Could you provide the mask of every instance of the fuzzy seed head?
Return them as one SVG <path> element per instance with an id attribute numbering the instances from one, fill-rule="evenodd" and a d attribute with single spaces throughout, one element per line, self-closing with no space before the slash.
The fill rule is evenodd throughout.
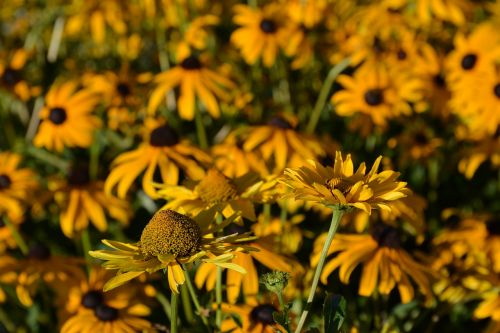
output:
<path id="1" fill-rule="evenodd" d="M 199 182 L 196 188 L 196 191 L 204 202 L 216 203 L 220 203 L 229 201 L 237 196 L 237 190 L 235 186 L 232 181 L 223 175 L 222 173 L 215 169 L 210 169 L 207 173 L 205 177 Z"/>
<path id="2" fill-rule="evenodd" d="M 195 221 L 188 217 L 171 210 L 160 210 L 154 215 L 144 229 L 141 236 L 140 243 L 141 250 L 144 255 L 157 256 L 159 255 L 172 254 L 178 257 L 189 256 L 200 247 L 202 237 L 200 228 Z"/>

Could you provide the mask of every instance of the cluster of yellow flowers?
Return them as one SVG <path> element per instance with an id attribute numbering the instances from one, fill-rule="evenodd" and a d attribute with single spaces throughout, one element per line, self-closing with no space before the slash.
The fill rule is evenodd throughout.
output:
<path id="1" fill-rule="evenodd" d="M 112 0 L 38 1 L 14 0 L 0 5 L 0 332 L 205 332 L 262 333 L 341 332 L 500 332 L 500 186 L 500 0 L 397 0 L 363 1 L 320 0 L 260 1 Z"/>

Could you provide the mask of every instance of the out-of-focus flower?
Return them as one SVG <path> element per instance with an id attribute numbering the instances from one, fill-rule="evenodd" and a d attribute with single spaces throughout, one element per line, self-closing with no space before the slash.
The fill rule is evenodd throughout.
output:
<path id="1" fill-rule="evenodd" d="M 216 97 L 223 100 L 229 100 L 230 96 L 226 90 L 235 87 L 234 83 L 229 79 L 213 70 L 209 69 L 197 55 L 190 55 L 185 58 L 179 60 L 179 64 L 173 68 L 169 70 L 156 75 L 154 81 L 157 85 L 153 91 L 148 104 L 148 113 L 153 114 L 165 98 L 165 94 L 176 86 L 180 86 L 180 93 L 178 101 L 178 109 L 180 117 L 187 120 L 193 120 L 196 112 L 196 97 L 198 97 L 203 104 L 210 115 L 214 118 L 220 117 L 220 109 Z"/>
<path id="2" fill-rule="evenodd" d="M 373 227 L 370 235 L 344 234 L 337 234 L 334 239 L 328 251 L 329 254 L 337 253 L 336 257 L 327 262 L 321 275 L 322 282 L 326 284 L 328 276 L 336 269 L 340 267 L 339 274 L 340 280 L 348 285 L 352 271 L 360 264 L 364 264 L 358 292 L 362 296 L 370 296 L 377 290 L 382 294 L 387 295 L 397 286 L 402 303 L 407 303 L 415 298 L 414 288 L 409 279 L 415 282 L 428 303 L 433 299 L 430 281 L 431 271 L 427 267 L 413 259 L 401 246 L 400 239 L 396 229 L 382 224 Z M 326 234 L 322 234 L 315 242 L 315 248 L 311 260 L 312 265 L 317 264 Z"/>
<path id="3" fill-rule="evenodd" d="M 60 225 L 63 232 L 67 237 L 72 238 L 88 228 L 90 222 L 101 232 L 105 232 L 108 227 L 106 213 L 124 225 L 126 225 L 130 216 L 130 211 L 128 203 L 121 199 L 108 195 L 104 194 L 104 183 L 101 181 L 92 181 L 89 176 L 89 172 L 88 165 L 84 163 L 72 167 L 66 181 L 55 181 L 51 186 L 58 204 L 61 208 L 60 221 Z"/>
<path id="4" fill-rule="evenodd" d="M 461 26 L 465 24 L 466 22 L 465 10 L 469 8 L 470 6 L 469 2 L 465 0 L 418 0 L 416 5 L 417 15 L 420 22 L 424 25 L 428 25 L 432 23 L 434 18 L 440 20 L 453 23 L 454 25 Z"/>
<path id="5" fill-rule="evenodd" d="M 35 137 L 33 142 L 35 146 L 44 147 L 50 150 L 63 151 L 64 147 L 78 147 L 87 148 L 92 144 L 94 130 L 100 126 L 100 119 L 93 115 L 92 113 L 99 100 L 98 95 L 86 89 L 77 90 L 78 86 L 74 80 L 51 87 L 45 98 L 45 105 L 39 114 L 41 121 L 38 132 Z"/>
<path id="6" fill-rule="evenodd" d="M 315 160 L 326 154 L 319 140 L 309 135 L 303 134 L 296 130 L 297 119 L 293 117 L 288 117 L 285 115 L 279 115 L 271 118 L 266 125 L 256 126 L 249 129 L 246 134 L 243 145 L 243 149 L 250 152 L 256 150 L 260 152 L 266 161 L 270 164 L 270 168 L 275 173 L 279 173 L 283 171 L 286 166 L 293 167 L 298 167 L 304 164 L 308 159 Z"/>
<path id="7" fill-rule="evenodd" d="M 485 138 L 482 140 L 474 143 L 474 146 L 465 149 L 462 153 L 463 156 L 460 160 L 458 166 L 459 171 L 464 174 L 466 178 L 471 179 L 473 177 L 480 165 L 489 160 L 492 165 L 498 168 L 500 167 L 500 136 L 495 135 L 493 138 Z"/>
<path id="8" fill-rule="evenodd" d="M 290 196 L 303 200 L 317 202 L 327 206 L 333 206 L 340 205 L 356 207 L 368 213 L 375 208 L 390 210 L 389 202 L 405 197 L 410 193 L 405 182 L 397 181 L 399 173 L 389 170 L 378 173 L 378 167 L 383 157 L 378 158 L 373 165 L 371 170 L 367 173 L 365 163 L 361 164 L 355 173 L 350 153 L 344 161 L 341 154 L 337 152 L 333 167 L 324 167 L 320 163 L 312 161 L 306 166 L 296 169 L 286 168 L 285 177 L 280 180 L 292 189 Z"/>
<path id="9" fill-rule="evenodd" d="M 474 317 L 480 319 L 491 318 L 491 321 L 484 333 L 494 333 L 500 331 L 500 295 L 498 291 L 493 290 L 489 292 L 484 293 L 482 302 L 479 304 L 474 312 Z"/>
<path id="10" fill-rule="evenodd" d="M 286 48 L 288 44 L 293 38 L 290 22 L 286 20 L 286 15 L 281 4 L 271 3 L 260 9 L 256 9 L 246 5 L 236 5 L 234 8 L 235 14 L 233 21 L 240 27 L 233 32 L 231 36 L 231 40 L 240 50 L 245 61 L 249 64 L 254 64 L 261 56 L 264 66 L 269 67 L 273 65 L 280 50 Z"/>
<path id="11" fill-rule="evenodd" d="M 103 287 L 105 291 L 115 288 L 146 272 L 151 273 L 165 269 L 171 291 L 179 294 L 178 286 L 185 283 L 185 276 L 181 265 L 199 261 L 203 263 L 212 263 L 221 267 L 235 270 L 245 274 L 244 269 L 237 265 L 229 262 L 234 258 L 236 252 L 253 250 L 251 248 L 242 244 L 252 239 L 248 234 L 236 234 L 220 237 L 214 237 L 213 234 L 221 229 L 225 224 L 224 222 L 217 226 L 205 221 L 199 223 L 188 217 L 170 210 L 160 210 L 153 217 L 144 229 L 139 242 L 132 244 L 106 240 L 101 241 L 113 250 L 105 250 L 89 251 L 93 257 L 104 260 L 103 266 L 107 269 L 118 270 L 117 275 L 108 281 Z"/>
<path id="12" fill-rule="evenodd" d="M 179 180 L 181 170 L 185 171 L 188 176 L 193 179 L 200 179 L 205 174 L 201 164 L 209 164 L 210 158 L 205 152 L 184 140 L 181 140 L 175 130 L 161 119 L 147 119 L 145 122 L 145 128 L 146 132 L 142 142 L 137 149 L 123 153 L 116 158 L 112 164 L 112 169 L 105 183 L 105 193 L 111 193 L 114 187 L 117 187 L 117 194 L 119 198 L 125 198 L 126 194 L 136 178 L 144 171 L 146 171 L 142 178 L 142 187 L 147 194 L 153 197 L 155 196 L 155 191 L 153 187 L 153 179 L 156 170 L 160 170 L 159 174 L 163 183 L 170 184 L 177 184 Z"/>
<path id="13" fill-rule="evenodd" d="M 28 58 L 28 52 L 23 49 L 20 49 L 13 52 L 9 59 L 7 55 L 0 53 L 0 88 L 6 89 L 7 91 L 11 92 L 16 96 L 23 101 L 28 101 L 33 96 L 40 94 L 40 87 L 31 87 L 26 80 L 26 79 L 22 72 Z"/>

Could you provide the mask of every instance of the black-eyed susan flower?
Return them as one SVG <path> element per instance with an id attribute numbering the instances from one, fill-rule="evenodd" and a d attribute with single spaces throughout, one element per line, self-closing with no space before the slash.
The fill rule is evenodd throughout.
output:
<path id="1" fill-rule="evenodd" d="M 33 305 L 33 298 L 36 294 L 41 283 L 57 288 L 57 285 L 66 283 L 73 279 L 78 277 L 80 273 L 80 267 L 82 260 L 78 258 L 65 257 L 51 253 L 51 250 L 46 246 L 40 243 L 35 243 L 29 249 L 27 256 L 17 261 L 15 269 L 17 273 L 17 278 L 15 282 L 16 292 L 18 299 L 24 306 L 28 307 Z"/>
<path id="2" fill-rule="evenodd" d="M 436 136 L 432 129 L 424 124 L 425 123 L 417 121 L 411 126 L 407 126 L 404 132 L 397 136 L 388 140 L 388 146 L 392 149 L 399 147 L 401 152 L 400 159 L 400 165 L 411 163 L 416 160 L 425 162 L 432 157 L 438 155 L 440 147 L 444 145 L 444 140 Z"/>
<path id="3" fill-rule="evenodd" d="M 4 152 L 0 152 L 0 217 L 3 213 L 13 222 L 21 222 L 25 205 L 29 200 L 31 195 L 37 186 L 37 180 L 33 171 L 27 168 L 21 168 L 22 157 L 18 154 L 6 151 Z"/>
<path id="4" fill-rule="evenodd" d="M 147 119 L 145 122 L 145 134 L 142 142 L 137 149 L 123 153 L 116 158 L 112 164 L 112 169 L 105 183 L 105 189 L 106 193 L 111 193 L 116 186 L 117 194 L 119 198 L 124 198 L 135 180 L 141 173 L 145 172 L 142 178 L 142 187 L 147 194 L 151 196 L 155 196 L 155 191 L 153 187 L 153 178 L 158 170 L 162 182 L 166 184 L 176 185 L 179 180 L 181 170 L 185 172 L 188 177 L 192 179 L 199 179 L 204 175 L 204 171 L 201 165 L 210 163 L 210 157 L 200 149 L 181 139 L 175 130 L 161 119 Z"/>
<path id="5" fill-rule="evenodd" d="M 397 181 L 399 173 L 389 170 L 377 173 L 382 157 L 377 158 L 370 171 L 366 173 L 365 163 L 361 164 L 355 172 L 350 154 L 344 160 L 340 152 L 336 152 L 334 167 L 324 166 L 317 162 L 311 161 L 304 167 L 293 169 L 288 167 L 285 171 L 285 177 L 280 180 L 292 189 L 293 196 L 297 199 L 321 203 L 326 206 L 350 206 L 358 208 L 368 213 L 374 208 L 390 210 L 389 202 L 408 196 L 409 191 L 406 187 L 406 182 Z"/>
<path id="6" fill-rule="evenodd" d="M 5 254 L 1 254 L 0 257 L 0 283 L 3 285 L 10 285 L 15 284 L 17 277 L 16 266 L 17 268 L 17 261 L 15 258 Z M 7 295 L 0 285 L 0 303 L 4 303 L 7 299 Z"/>
<path id="7" fill-rule="evenodd" d="M 240 266 L 230 263 L 237 251 L 247 251 L 253 249 L 242 244 L 252 239 L 248 234 L 240 235 L 236 234 L 220 237 L 214 237 L 213 234 L 223 227 L 224 222 L 217 226 L 212 225 L 206 221 L 199 223 L 188 217 L 170 210 L 160 210 L 153 217 L 143 230 L 139 242 L 132 244 L 106 240 L 101 241 L 113 250 L 103 250 L 89 251 L 93 257 L 104 260 L 103 266 L 107 269 L 118 270 L 117 275 L 108 281 L 103 287 L 105 291 L 113 289 L 146 272 L 151 273 L 161 270 L 165 270 L 170 288 L 174 293 L 179 293 L 179 286 L 185 283 L 185 277 L 182 265 L 198 261 L 205 263 L 212 263 L 221 267 L 236 270 L 243 273 L 245 272 Z"/>
<path id="8" fill-rule="evenodd" d="M 227 294 L 228 301 L 233 304 L 237 301 L 241 293 L 246 297 L 256 297 L 259 290 L 259 282 L 258 269 L 256 263 L 259 263 L 268 268 L 273 270 L 277 270 L 291 273 L 294 269 L 298 267 L 297 262 L 274 251 L 272 242 L 260 239 L 256 241 L 250 242 L 245 245 L 258 250 L 247 253 L 237 252 L 231 262 L 243 268 L 247 272 L 245 274 L 232 270 L 228 270 L 226 278 Z M 214 289 L 216 280 L 217 270 L 215 265 L 210 263 L 203 263 L 198 269 L 195 276 L 195 283 L 198 288 L 202 288 L 205 284 L 206 289 L 210 291 Z M 233 225 L 228 227 L 229 233 L 235 232 L 247 232 L 245 228 L 237 225 Z"/>
<path id="9" fill-rule="evenodd" d="M 363 113 L 369 115 L 376 126 L 386 126 L 388 120 L 401 115 L 407 115 L 411 114 L 412 110 L 410 102 L 415 102 L 421 100 L 421 82 L 418 78 L 409 76 L 405 73 L 391 73 L 386 69 L 380 66 L 365 64 L 361 68 L 357 69 L 353 76 L 343 75 L 339 76 L 338 81 L 344 89 L 337 92 L 333 95 L 331 99 L 335 106 L 335 112 L 342 116 L 350 116 L 356 113 Z"/>
<path id="10" fill-rule="evenodd" d="M 202 212 L 209 216 L 214 217 L 217 213 L 227 217 L 237 213 L 243 217 L 252 220 L 256 219 L 254 207 L 254 202 L 257 201 L 261 191 L 268 190 L 272 183 L 263 181 L 254 173 L 248 173 L 239 177 L 230 178 L 215 168 L 211 168 L 206 173 L 204 177 L 199 180 L 182 186 L 158 185 L 157 196 L 169 201 L 164 207 L 168 209 L 173 209 L 187 215 L 194 216 Z"/>
<path id="11" fill-rule="evenodd" d="M 11 56 L 0 53 L 0 87 L 12 93 L 24 102 L 28 100 L 33 96 L 40 94 L 40 87 L 31 87 L 26 80 L 23 70 L 28 58 L 28 52 L 23 49 L 19 49 L 12 52 Z"/>
<path id="12" fill-rule="evenodd" d="M 495 167 L 500 167 L 500 136 L 495 136 L 492 138 L 485 138 L 475 143 L 472 147 L 464 149 L 461 155 L 463 155 L 458 164 L 458 169 L 467 179 L 472 179 L 480 165 L 488 161 Z"/>
<path id="13" fill-rule="evenodd" d="M 466 10 L 471 8 L 469 1 L 459 0 L 418 0 L 416 4 L 417 16 L 420 22 L 424 25 L 429 25 L 436 19 L 443 21 L 449 22 L 460 27 L 466 23 Z"/>
<path id="14" fill-rule="evenodd" d="M 39 114 L 41 121 L 38 131 L 33 142 L 35 146 L 44 147 L 50 150 L 63 151 L 64 147 L 80 147 L 85 148 L 91 145 L 93 138 L 93 133 L 100 125 L 100 119 L 91 114 L 99 100 L 98 95 L 88 90 L 84 89 L 78 90 L 78 85 L 74 80 L 51 87 L 45 98 L 45 104 Z"/>
<path id="15" fill-rule="evenodd" d="M 250 298 L 243 304 L 239 304 L 235 305 L 231 304 L 222 304 L 222 311 L 229 316 L 222 322 L 221 330 L 225 332 L 230 331 L 236 333 L 273 333 L 278 332 L 283 333 L 287 331 L 274 320 L 273 313 L 279 311 L 279 306 L 271 302 L 259 301 L 255 298 Z M 234 314 L 237 318 L 233 317 Z"/>
<path id="16" fill-rule="evenodd" d="M 490 290 L 492 291 L 485 292 L 482 296 L 482 301 L 477 307 L 474 312 L 474 317 L 478 319 L 490 318 L 491 320 L 488 326 L 484 332 L 487 333 L 494 333 L 500 331 L 500 295 L 498 290 Z"/>
<path id="17" fill-rule="evenodd" d="M 243 149 L 247 151 L 259 151 L 269 165 L 270 170 L 276 173 L 282 172 L 286 166 L 297 167 L 302 165 L 309 159 L 317 160 L 321 156 L 325 155 L 325 151 L 320 142 L 312 136 L 299 132 L 296 128 L 298 122 L 296 118 L 292 116 L 283 115 L 275 115 L 264 125 L 251 127 L 246 134 L 243 145 Z"/>
<path id="18" fill-rule="evenodd" d="M 281 5 L 276 3 L 272 3 L 265 6 L 261 9 L 257 9 L 246 5 L 236 5 L 234 8 L 235 14 L 233 21 L 240 27 L 233 32 L 231 36 L 231 40 L 240 50 L 245 61 L 249 64 L 254 64 L 260 57 L 265 67 L 271 67 L 274 63 L 279 51 L 287 46 L 291 38 L 290 24 Z"/>
<path id="19" fill-rule="evenodd" d="M 104 182 L 100 181 L 94 181 L 90 180 L 88 165 L 84 163 L 80 164 L 75 164 L 70 171 L 66 181 L 56 181 L 51 185 L 56 201 L 61 208 L 60 219 L 60 225 L 63 232 L 67 237 L 72 238 L 88 228 L 90 221 L 100 232 L 104 232 L 108 229 L 107 214 L 124 225 L 127 224 L 130 216 L 130 209 L 128 203 L 124 200 L 104 193 Z"/>
<path id="20" fill-rule="evenodd" d="M 235 87 L 234 83 L 228 78 L 209 68 L 200 56 L 192 54 L 180 59 L 178 65 L 169 70 L 156 75 L 154 81 L 157 85 L 153 91 L 148 104 L 148 110 L 150 114 L 154 113 L 160 104 L 165 98 L 165 94 L 176 86 L 180 86 L 180 92 L 178 102 L 178 110 L 181 118 L 187 120 L 193 120 L 195 115 L 196 103 L 196 97 L 200 100 L 210 115 L 214 118 L 220 117 L 220 109 L 216 97 L 223 100 L 229 100 L 230 96 L 227 90 Z"/>
<path id="21" fill-rule="evenodd" d="M 83 85 L 89 90 L 99 94 L 104 105 L 107 108 L 106 113 L 108 127 L 114 130 L 121 130 L 127 133 L 127 128 L 132 125 L 136 117 L 135 109 L 139 107 L 142 101 L 139 84 L 147 83 L 151 78 L 153 74 L 147 73 L 136 75 L 132 73 L 125 67 L 118 73 L 110 71 L 100 74 L 91 74 L 83 78 Z"/>
<path id="22" fill-rule="evenodd" d="M 400 237 L 394 228 L 382 225 L 376 225 L 369 235 L 347 234 L 337 234 L 329 249 L 329 254 L 337 253 L 336 257 L 328 261 L 321 275 L 322 282 L 327 285 L 327 278 L 334 270 L 339 269 L 339 277 L 343 283 L 348 284 L 352 273 L 359 264 L 364 264 L 358 292 L 360 296 L 370 296 L 377 290 L 382 294 L 388 294 L 397 286 L 402 303 L 407 303 L 415 298 L 414 288 L 410 280 L 414 280 L 427 302 L 432 301 L 431 281 L 431 272 L 429 268 L 418 262 L 401 247 Z M 312 265 L 316 264 L 320 256 L 319 252 L 322 247 L 326 235 L 322 235 L 316 241 L 315 249 L 311 258 Z"/>

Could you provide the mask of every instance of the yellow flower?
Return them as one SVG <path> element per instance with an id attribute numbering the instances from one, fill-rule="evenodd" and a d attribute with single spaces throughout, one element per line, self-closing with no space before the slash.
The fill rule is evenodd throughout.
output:
<path id="1" fill-rule="evenodd" d="M 410 282 L 410 278 L 415 282 L 426 299 L 427 303 L 432 300 L 432 294 L 430 282 L 431 271 L 425 266 L 415 261 L 401 246 L 399 236 L 395 228 L 377 224 L 372 230 L 372 235 L 342 234 L 337 234 L 328 250 L 328 254 L 338 253 L 336 257 L 327 262 L 321 275 L 321 281 L 326 284 L 329 275 L 338 268 L 341 283 L 348 284 L 351 274 L 361 262 L 363 266 L 358 294 L 362 296 L 371 296 L 377 290 L 382 294 L 387 295 L 397 286 L 402 303 L 407 303 L 414 299 L 414 288 Z M 317 264 L 326 237 L 324 233 L 316 240 L 311 262 L 313 266 Z"/>
<path id="2" fill-rule="evenodd" d="M 299 132 L 295 129 L 297 124 L 297 119 L 283 115 L 273 116 L 265 125 L 253 127 L 249 129 L 244 141 L 243 149 L 247 151 L 259 151 L 266 161 L 270 164 L 270 168 L 275 173 L 281 173 L 286 166 L 293 167 L 297 167 L 302 165 L 309 159 L 315 160 L 319 157 L 326 154 L 320 142 L 313 137 Z"/>
<path id="3" fill-rule="evenodd" d="M 178 286 L 184 284 L 185 278 L 182 265 L 198 261 L 205 263 L 212 263 L 221 267 L 235 270 L 241 273 L 246 273 L 240 266 L 228 262 L 235 257 L 235 251 L 248 251 L 253 249 L 241 243 L 253 239 L 246 234 L 241 235 L 235 234 L 222 237 L 216 237 L 212 235 L 232 221 L 228 220 L 216 226 L 209 223 L 205 220 L 198 222 L 186 216 L 170 210 L 160 210 L 153 217 L 143 231 L 139 242 L 131 244 L 107 240 L 101 241 L 113 250 L 104 250 L 90 251 L 90 255 L 96 258 L 104 260 L 103 266 L 107 269 L 118 270 L 117 275 L 106 283 L 103 287 L 104 291 L 113 289 L 146 272 L 151 273 L 165 269 L 171 291 L 179 293 Z"/>
<path id="4" fill-rule="evenodd" d="M 184 214 L 195 216 L 202 212 L 209 216 L 213 217 L 218 213 L 228 217 L 236 213 L 241 214 L 242 217 L 252 220 L 256 219 L 254 208 L 254 201 L 260 201 L 258 197 L 261 191 L 264 191 L 274 183 L 270 182 L 259 181 L 258 176 L 253 173 L 248 173 L 236 178 L 229 178 L 215 168 L 211 168 L 201 180 L 182 186 L 158 185 L 157 196 L 165 199 L 169 201 L 164 208 L 177 210 Z"/>
<path id="5" fill-rule="evenodd" d="M 424 25 L 434 24 L 436 19 L 450 22 L 458 26 L 464 25 L 466 22 L 465 10 L 470 8 L 471 4 L 464 0 L 418 0 L 416 6 L 418 20 Z"/>
<path id="6" fill-rule="evenodd" d="M 270 4 L 261 9 L 255 9 L 249 6 L 243 5 L 236 5 L 234 8 L 235 14 L 233 21 L 240 27 L 233 32 L 231 36 L 231 42 L 239 48 L 245 61 L 249 64 L 254 64 L 261 56 L 265 67 L 271 67 L 274 63 L 280 49 L 284 49 L 288 44 L 291 38 L 290 22 L 288 22 L 282 5 L 278 4 Z"/>
<path id="7" fill-rule="evenodd" d="M 40 87 L 30 87 L 25 77 L 22 72 L 28 58 L 28 53 L 23 49 L 17 49 L 10 56 L 10 61 L 6 62 L 0 59 L 0 88 L 4 88 L 12 93 L 23 101 L 28 101 L 33 96 L 40 94 Z M 0 58 L 3 58 L 4 54 L 0 53 Z"/>
<path id="8" fill-rule="evenodd" d="M 16 266 L 17 268 L 17 260 L 11 256 L 2 254 L 0 257 L 0 282 L 3 286 L 3 284 L 15 284 L 17 277 Z M 7 298 L 7 294 L 5 292 L 0 285 L 0 304 L 5 302 Z"/>
<path id="9" fill-rule="evenodd" d="M 244 304 L 233 305 L 222 303 L 222 309 L 223 313 L 229 315 L 222 321 L 221 331 L 225 332 L 242 333 L 283 333 L 287 332 L 283 327 L 274 321 L 273 314 L 274 312 L 278 312 L 278 306 L 270 302 L 258 302 L 255 298 L 251 298 Z M 233 315 L 237 315 L 238 319 L 234 319 Z"/>
<path id="10" fill-rule="evenodd" d="M 484 294 L 482 302 L 479 304 L 474 312 L 474 317 L 480 319 L 487 318 L 491 318 L 491 321 L 484 333 L 494 333 L 500 331 L 500 295 L 497 289 L 496 291 L 491 291 Z"/>
<path id="11" fill-rule="evenodd" d="M 208 164 L 210 161 L 210 157 L 200 149 L 190 144 L 186 140 L 181 140 L 173 128 L 161 120 L 147 119 L 145 122 L 145 127 L 146 133 L 142 143 L 137 149 L 120 154 L 112 163 L 112 169 L 105 183 L 105 192 L 109 194 L 112 192 L 113 188 L 117 187 L 117 194 L 119 198 L 125 198 L 126 194 L 136 178 L 144 171 L 146 171 L 142 178 L 142 187 L 147 194 L 153 197 L 155 196 L 155 191 L 153 187 L 153 177 L 158 169 L 162 182 L 173 185 L 178 183 L 181 170 L 185 171 L 188 177 L 194 179 L 198 179 L 203 176 L 204 171 L 200 164 Z"/>
<path id="12" fill-rule="evenodd" d="M 0 152 L 0 215 L 5 214 L 12 222 L 17 223 L 21 222 L 24 210 L 23 207 L 27 202 L 33 193 L 37 186 L 37 181 L 33 172 L 27 168 L 20 168 L 21 159 L 22 159 L 20 155 L 6 151 L 7 152 Z"/>
<path id="13" fill-rule="evenodd" d="M 230 80 L 217 72 L 206 67 L 206 66 L 197 55 L 190 55 L 180 60 L 178 65 L 171 69 L 156 75 L 154 82 L 158 84 L 153 91 L 148 104 L 148 111 L 150 114 L 154 113 L 160 104 L 165 98 L 165 94 L 176 86 L 180 86 L 180 93 L 178 103 L 178 110 L 181 118 L 187 120 L 194 120 L 196 97 L 199 98 L 210 115 L 214 118 L 220 117 L 220 109 L 216 97 L 225 100 L 229 100 L 230 96 L 226 90 L 235 87 L 234 83 Z"/>
<path id="14" fill-rule="evenodd" d="M 70 147 L 80 147 L 85 148 L 90 146 L 92 142 L 94 130 L 100 126 L 100 120 L 91 114 L 98 102 L 98 95 L 84 89 L 76 91 L 78 87 L 76 82 L 66 82 L 66 83 L 51 87 L 46 96 L 45 105 L 40 112 L 39 116 L 42 121 L 33 142 L 35 146 L 41 147 L 62 152 L 65 146 Z"/>
<path id="15" fill-rule="evenodd" d="M 324 167 L 319 162 L 309 161 L 308 165 L 295 169 L 287 168 L 281 181 L 292 189 L 292 193 L 288 195 L 297 199 L 321 203 L 326 206 L 350 206 L 358 208 L 370 214 L 371 210 L 377 208 L 390 210 L 389 202 L 405 197 L 410 193 L 405 182 L 396 181 L 400 173 L 389 170 L 378 173 L 378 168 L 382 158 L 381 155 L 374 163 L 371 170 L 367 173 L 365 163 L 361 164 L 355 173 L 350 154 L 343 161 L 341 153 L 337 151 L 333 168 L 328 166 Z"/>
<path id="16" fill-rule="evenodd" d="M 471 179 L 481 164 L 489 160 L 492 165 L 496 167 L 500 167 L 500 136 L 496 136 L 492 138 L 485 138 L 478 142 L 474 143 L 474 146 L 464 149 L 463 155 L 458 164 L 458 168 L 461 173 L 465 175 L 466 178 Z"/>
<path id="17" fill-rule="evenodd" d="M 67 237 L 72 238 L 80 234 L 80 232 L 87 229 L 90 221 L 101 232 L 105 232 L 108 227 L 106 213 L 124 225 L 127 224 L 131 213 L 128 203 L 121 199 L 108 195 L 104 194 L 104 183 L 101 181 L 91 181 L 89 177 L 88 165 L 84 164 L 72 166 L 66 181 L 56 181 L 52 186 L 55 193 L 55 199 L 61 208 L 60 219 L 60 225 L 63 232 Z"/>
<path id="18" fill-rule="evenodd" d="M 337 81 L 342 85 L 344 89 L 334 94 L 331 99 L 335 106 L 335 112 L 342 116 L 350 116 L 356 113 L 363 113 L 369 115 L 376 125 L 385 127 L 388 120 L 403 115 L 407 115 L 411 114 L 412 110 L 410 102 L 418 102 L 421 98 L 421 90 L 422 82 L 416 77 L 411 76 L 407 73 L 403 72 L 398 73 L 390 71 L 381 66 L 374 65 L 367 63 L 355 71 L 354 76 L 340 75 Z"/>

